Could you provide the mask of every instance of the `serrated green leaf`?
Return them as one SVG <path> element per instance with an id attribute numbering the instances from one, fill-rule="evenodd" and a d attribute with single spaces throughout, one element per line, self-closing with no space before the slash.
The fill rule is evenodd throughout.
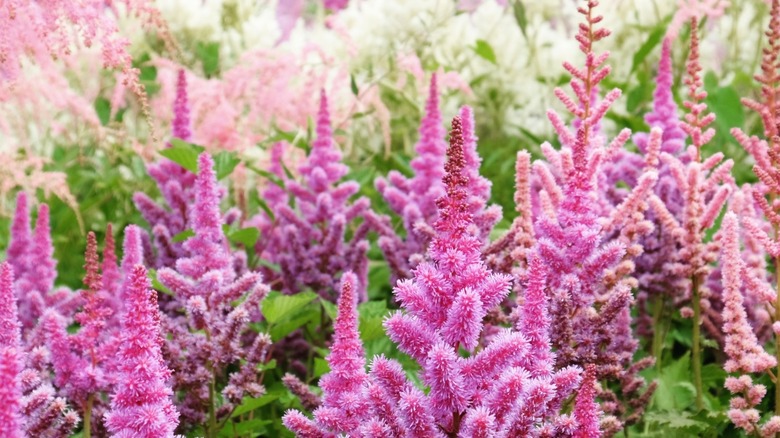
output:
<path id="1" fill-rule="evenodd" d="M 316 319 L 319 315 L 319 310 L 312 307 L 308 307 L 307 310 L 297 313 L 293 316 L 271 326 L 269 333 L 273 342 L 277 342 L 295 330 Z"/>
<path id="2" fill-rule="evenodd" d="M 233 418 L 252 411 L 266 405 L 271 402 L 277 399 L 282 395 L 282 391 L 278 390 L 268 390 L 268 392 L 262 396 L 258 398 L 245 397 L 242 402 L 233 412 L 231 416 Z"/>
<path id="3" fill-rule="evenodd" d="M 359 320 L 359 330 L 361 338 L 364 342 L 368 342 L 380 338 L 385 335 L 383 324 L 384 318 L 388 311 L 385 301 L 369 301 L 358 306 Z"/>
<path id="4" fill-rule="evenodd" d="M 161 150 L 159 153 L 163 156 L 178 164 L 184 168 L 196 174 L 198 170 L 198 164 L 197 159 L 199 154 L 203 152 L 205 148 L 175 138 L 170 141 L 172 147 Z"/>
<path id="5" fill-rule="evenodd" d="M 264 300 L 262 303 L 263 314 L 266 320 L 271 324 L 275 324 L 280 322 L 287 318 L 291 317 L 309 303 L 319 296 L 315 293 L 310 291 L 306 291 L 291 295 L 284 295 L 273 290 Z"/>
<path id="6" fill-rule="evenodd" d="M 223 151 L 214 156 L 214 167 L 217 179 L 222 179 L 232 173 L 236 166 L 240 163 L 240 159 L 232 152 Z"/>
<path id="7" fill-rule="evenodd" d="M 231 242 L 241 244 L 247 248 L 252 247 L 256 244 L 260 236 L 260 232 L 257 228 L 253 227 L 250 227 L 241 229 L 229 234 L 228 238 Z"/>
<path id="8" fill-rule="evenodd" d="M 330 372 L 330 367 L 326 360 L 319 358 L 315 358 L 314 363 L 313 378 L 319 377 L 329 372 Z"/>
<path id="9" fill-rule="evenodd" d="M 495 53 L 491 45 L 485 40 L 480 39 L 476 41 L 476 45 L 472 48 L 477 55 L 497 66 L 497 61 Z"/>
<path id="10" fill-rule="evenodd" d="M 183 231 L 179 233 L 178 233 L 171 238 L 172 241 L 177 243 L 182 242 L 188 239 L 193 236 L 195 236 L 195 232 L 191 229 L 187 229 Z"/>

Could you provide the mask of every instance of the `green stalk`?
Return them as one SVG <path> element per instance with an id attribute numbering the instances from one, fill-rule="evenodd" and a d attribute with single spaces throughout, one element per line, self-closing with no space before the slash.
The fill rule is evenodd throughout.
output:
<path id="1" fill-rule="evenodd" d="M 775 270 L 777 294 L 775 305 L 775 321 L 780 321 L 780 257 L 775 259 Z M 780 381 L 776 381 L 775 384 L 775 415 L 780 415 Z M 775 335 L 775 352 L 778 363 L 777 371 L 775 375 L 780 379 L 780 336 Z"/>
<path id="2" fill-rule="evenodd" d="M 653 328 L 652 351 L 656 361 L 655 365 L 658 376 L 660 376 L 662 365 L 662 353 L 664 345 L 665 328 L 661 327 L 665 304 L 664 300 L 664 296 L 659 294 L 655 297 L 654 302 L 653 324 Z"/>
<path id="3" fill-rule="evenodd" d="M 94 398 L 94 394 L 90 394 L 87 399 L 86 406 L 84 411 L 83 428 L 82 434 L 83 438 L 91 438 L 91 414 Z"/>
<path id="4" fill-rule="evenodd" d="M 703 395 L 702 372 L 701 345 L 701 334 L 700 327 L 701 313 L 700 302 L 699 279 L 697 275 L 692 276 L 692 302 L 694 314 L 693 319 L 692 359 L 693 363 L 694 384 L 696 391 L 696 407 L 700 412 L 703 408 Z"/>

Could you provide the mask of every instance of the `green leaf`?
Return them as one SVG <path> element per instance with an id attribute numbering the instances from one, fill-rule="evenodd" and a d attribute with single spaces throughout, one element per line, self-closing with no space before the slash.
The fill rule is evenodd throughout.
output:
<path id="1" fill-rule="evenodd" d="M 321 376 L 329 372 L 330 372 L 330 367 L 326 360 L 319 358 L 314 358 L 314 364 L 313 377 L 316 378 Z"/>
<path id="2" fill-rule="evenodd" d="M 513 11 L 514 17 L 524 37 L 527 39 L 527 35 L 526 31 L 528 23 L 527 19 L 526 8 L 522 0 L 515 0 L 513 3 Z"/>
<path id="3" fill-rule="evenodd" d="M 337 316 L 338 310 L 337 306 L 333 303 L 329 301 L 322 299 L 321 298 L 320 302 L 329 318 L 332 320 L 335 320 Z"/>
<path id="4" fill-rule="evenodd" d="M 152 284 L 152 288 L 168 295 L 174 295 L 172 291 L 171 291 L 158 280 L 157 275 L 157 271 L 154 269 L 148 269 L 148 275 L 150 279 Z"/>
<path id="5" fill-rule="evenodd" d="M 219 437 L 229 438 L 233 438 L 237 436 L 265 436 L 267 431 L 265 426 L 273 422 L 272 421 L 254 418 L 256 419 L 250 419 L 238 422 L 226 422 L 222 429 L 219 432 Z"/>
<path id="6" fill-rule="evenodd" d="M 647 57 L 652 50 L 658 45 L 666 31 L 666 26 L 657 26 L 642 45 L 634 54 L 632 61 L 631 72 L 633 73 L 636 69 Z"/>
<path id="7" fill-rule="evenodd" d="M 268 392 L 262 396 L 258 398 L 245 397 L 242 402 L 233 412 L 231 416 L 233 418 L 252 411 L 266 405 L 271 402 L 279 398 L 283 393 L 279 390 L 268 390 Z"/>
<path id="8" fill-rule="evenodd" d="M 262 304 L 263 315 L 270 324 L 276 324 L 293 315 L 319 296 L 315 293 L 310 291 L 306 291 L 293 295 L 284 295 L 273 290 L 265 299 Z"/>
<path id="9" fill-rule="evenodd" d="M 218 42 L 198 42 L 195 49 L 195 55 L 201 62 L 205 76 L 208 77 L 212 77 L 218 72 L 219 68 L 220 54 L 219 55 L 220 45 Z"/>
<path id="10" fill-rule="evenodd" d="M 318 318 L 319 316 L 319 309 L 308 307 L 304 311 L 297 313 L 293 317 L 284 320 L 276 324 L 271 325 L 269 332 L 273 342 L 276 342 L 282 339 L 290 333 L 297 329 Z"/>
<path id="11" fill-rule="evenodd" d="M 692 403 L 695 396 L 695 390 L 690 382 L 690 353 L 686 353 L 684 356 L 663 368 L 658 383 L 653 402 L 655 407 L 661 410 L 675 411 L 684 409 Z"/>
<path id="12" fill-rule="evenodd" d="M 248 168 L 259 175 L 267 179 L 281 188 L 285 188 L 284 181 L 278 176 L 273 173 L 256 167 L 251 165 L 247 165 Z"/>
<path id="13" fill-rule="evenodd" d="M 264 371 L 268 370 L 275 369 L 277 365 L 277 363 L 276 359 L 271 359 L 270 361 L 258 365 L 257 368 L 258 371 Z"/>
<path id="14" fill-rule="evenodd" d="M 198 155 L 203 152 L 205 148 L 175 138 L 171 140 L 171 147 L 161 150 L 159 153 L 163 156 L 178 164 L 184 168 L 196 174 L 198 170 Z"/>
<path id="15" fill-rule="evenodd" d="M 191 229 L 187 229 L 175 235 L 170 239 L 174 242 L 182 242 L 188 239 L 193 236 L 195 236 L 195 232 Z"/>
<path id="16" fill-rule="evenodd" d="M 217 179 L 221 179 L 231 174 L 235 168 L 240 162 L 240 160 L 235 153 L 231 152 L 224 151 L 219 153 L 214 156 L 215 167 L 215 171 Z"/>
<path id="17" fill-rule="evenodd" d="M 478 56 L 479 56 L 497 66 L 497 61 L 495 53 L 491 45 L 485 40 L 480 39 L 476 41 L 476 45 L 472 48 Z"/>
<path id="18" fill-rule="evenodd" d="M 361 338 L 364 342 L 368 342 L 380 338 L 385 335 L 383 324 L 384 318 L 388 311 L 386 305 L 386 301 L 369 301 L 358 306 L 359 318 L 359 330 Z"/>
<path id="19" fill-rule="evenodd" d="M 259 206 L 264 212 L 271 221 L 275 221 L 275 216 L 273 212 L 264 199 L 258 197 L 257 200 Z"/>
<path id="20" fill-rule="evenodd" d="M 259 238 L 260 234 L 259 230 L 254 227 L 248 227 L 236 231 L 228 235 L 228 238 L 231 242 L 241 244 L 247 248 L 252 247 L 256 244 Z"/>
<path id="21" fill-rule="evenodd" d="M 350 78 L 350 88 L 352 92 L 355 96 L 358 96 L 359 94 L 359 90 L 355 80 L 354 74 L 353 76 L 351 73 Z"/>
<path id="22" fill-rule="evenodd" d="M 107 125 L 110 121 L 111 109 L 111 104 L 109 100 L 101 96 L 98 96 L 94 103 L 94 107 L 100 121 L 103 126 Z"/>

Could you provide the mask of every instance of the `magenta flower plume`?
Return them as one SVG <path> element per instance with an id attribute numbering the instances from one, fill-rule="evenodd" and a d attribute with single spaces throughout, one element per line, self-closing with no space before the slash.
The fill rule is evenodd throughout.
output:
<path id="1" fill-rule="evenodd" d="M 386 179 L 380 177 L 376 181 L 377 189 L 392 210 L 401 217 L 406 233 L 405 238 L 401 238 L 389 227 L 383 227 L 378 243 L 390 265 L 396 278 L 411 278 L 411 270 L 422 257 L 433 235 L 432 226 L 438 214 L 436 200 L 444 194 L 444 187 L 442 181 L 447 144 L 445 140 L 446 134 L 442 121 L 439 105 L 439 97 L 435 72 L 431 78 L 429 93 L 425 108 L 425 115 L 421 122 L 419 130 L 419 139 L 415 147 L 416 156 L 410 164 L 415 174 L 411 178 L 407 178 L 397 171 L 391 171 Z M 371 220 L 380 221 L 379 217 L 372 217 Z"/>
<path id="2" fill-rule="evenodd" d="M 656 78 L 656 87 L 653 102 L 653 110 L 645 115 L 645 121 L 651 128 L 658 127 L 663 131 L 662 144 L 661 150 L 670 154 L 676 154 L 684 149 L 684 141 L 687 136 L 680 126 L 680 122 L 673 94 L 673 79 L 671 49 L 672 41 L 665 37 L 662 44 L 662 50 Z M 634 137 L 635 143 L 643 154 L 647 154 L 649 133 L 637 133 Z"/>
<path id="3" fill-rule="evenodd" d="M 530 372 L 543 374 L 548 369 L 562 371 L 570 366 L 595 365 L 596 380 L 619 382 L 622 388 L 615 392 L 607 385 L 602 390 L 606 424 L 617 428 L 602 431 L 608 435 L 638 420 L 655 387 L 636 374 L 652 362 L 652 358 L 634 362 L 633 357 L 638 345 L 631 326 L 632 289 L 636 287 L 635 261 L 643 252 L 642 242 L 655 228 L 647 213 L 650 198 L 656 187 L 663 134 L 659 127 L 652 128 L 645 144 L 646 156 L 631 155 L 622 149 L 631 136 L 630 130 L 624 129 L 608 142 L 600 124 L 612 105 L 621 95 L 621 90 L 614 88 L 601 97 L 599 87 L 612 70 L 607 62 L 609 53 L 595 53 L 594 44 L 609 35 L 609 30 L 601 27 L 602 17 L 596 14 L 597 1 L 588 0 L 577 11 L 584 17 L 576 37 L 585 60 L 583 67 L 564 62 L 564 67 L 571 75 L 571 97 L 561 88 L 554 93 L 575 120 L 569 126 L 555 110 L 547 113 L 562 145 L 559 151 L 547 142 L 540 147 L 545 157 L 531 164 L 529 155 L 518 154 L 516 182 L 516 201 L 520 215 L 507 234 L 486 249 L 486 260 L 498 271 L 514 274 L 518 308 L 511 314 L 515 327 L 539 347 L 545 344 L 544 323 L 534 324 L 545 306 L 551 329 L 546 332 L 554 353 L 527 363 Z M 617 189 L 618 182 L 629 189 Z M 552 368 L 546 363 L 554 359 Z"/>
<path id="4" fill-rule="evenodd" d="M 190 116 L 190 110 L 188 102 L 187 90 L 186 71 L 180 68 L 177 73 L 176 94 L 174 104 L 174 115 L 172 131 L 172 137 L 186 141 L 190 141 L 191 137 Z"/>
<path id="5" fill-rule="evenodd" d="M 326 95 L 322 91 L 315 138 L 308 157 L 299 169 L 303 182 L 288 181 L 286 185 L 295 202 L 296 210 L 284 203 L 278 203 L 274 212 L 278 222 L 272 238 L 277 247 L 267 247 L 265 252 L 272 255 L 270 261 L 279 264 L 283 292 L 290 294 L 296 293 L 308 287 L 327 299 L 335 302 L 340 273 L 351 271 L 358 277 L 357 289 L 360 300 L 365 300 L 368 264 L 366 254 L 368 247 L 366 236 L 369 230 L 369 224 L 365 222 L 354 228 L 351 240 L 346 240 L 349 229 L 358 218 L 364 218 L 369 210 L 369 200 L 363 196 L 351 203 L 350 198 L 360 190 L 356 181 L 338 182 L 348 173 L 348 167 L 341 162 L 341 154 L 333 141 Z"/>
<path id="6" fill-rule="evenodd" d="M 333 346 L 327 360 L 331 368 L 331 372 L 322 377 L 319 384 L 323 391 L 322 406 L 313 412 L 318 422 L 331 429 L 344 431 L 355 430 L 360 424 L 361 410 L 366 409 L 355 395 L 360 394 L 362 386 L 368 377 L 365 370 L 365 355 L 358 331 L 358 319 L 356 310 L 357 300 L 357 278 L 353 273 L 347 272 L 342 277 L 341 292 L 338 303 L 339 312 L 334 324 Z"/>
<path id="7" fill-rule="evenodd" d="M 413 278 L 397 282 L 394 293 L 404 310 L 395 313 L 385 321 L 386 332 L 399 348 L 420 364 L 420 380 L 428 390 L 424 392 L 411 383 L 399 363 L 381 356 L 374 358 L 368 376 L 364 370 L 364 352 L 357 330 L 356 301 L 349 276 L 342 289 L 332 351 L 327 358 L 332 372 L 322 377 L 323 405 L 315 411 L 313 420 L 296 411 L 289 411 L 283 418 L 285 425 L 300 437 L 347 435 L 354 436 L 529 436 L 543 426 L 553 436 L 572 436 L 573 427 L 559 411 L 579 383 L 579 369 L 575 367 L 531 374 L 523 365 L 553 355 L 541 332 L 532 345 L 521 332 L 505 329 L 480 344 L 485 314 L 509 293 L 510 276 L 490 272 L 481 259 L 482 241 L 469 208 L 469 183 L 461 120 L 456 117 L 453 121 L 444 179 L 445 195 L 438 200 L 439 214 L 434 226 L 436 233 L 428 249 L 428 259 L 413 270 Z M 544 299 L 537 296 L 529 299 L 529 312 L 541 312 L 536 306 L 545 306 Z M 546 353 L 529 351 L 535 348 L 546 349 Z"/>
<path id="8" fill-rule="evenodd" d="M 27 195 L 23 192 L 17 193 L 16 207 L 11 227 L 10 242 L 6 252 L 8 260 L 17 275 L 28 270 L 26 254 L 31 243 L 32 239 L 32 232 L 30 222 L 30 215 Z"/>
<path id="9" fill-rule="evenodd" d="M 464 149 L 464 157 L 466 162 L 465 175 L 468 180 L 467 192 L 469 197 L 468 206 L 470 212 L 474 217 L 474 221 L 479 231 L 479 235 L 483 240 L 487 240 L 493 228 L 501 219 L 502 211 L 500 205 L 493 205 L 487 206 L 490 196 L 492 183 L 478 173 L 482 161 L 477 152 L 477 139 L 475 131 L 473 112 L 470 107 L 465 106 L 460 109 L 459 117 L 462 122 Z"/>
<path id="10" fill-rule="evenodd" d="M 599 406 L 594 400 L 596 393 L 596 386 L 597 382 L 595 368 L 593 365 L 586 367 L 583 379 L 575 401 L 573 415 L 579 426 L 574 434 L 574 438 L 600 438 L 599 422 L 600 412 Z"/>
<path id="11" fill-rule="evenodd" d="M 19 299 L 19 319 L 22 324 L 23 337 L 38 346 L 43 341 L 35 329 L 38 320 L 48 308 L 53 308 L 64 315 L 71 315 L 80 304 L 79 296 L 64 288 L 54 290 L 54 284 L 57 274 L 56 267 L 57 263 L 53 256 L 54 251 L 50 235 L 49 210 L 45 203 L 39 206 L 35 229 L 29 229 L 29 212 L 26 195 L 20 194 L 17 200 L 17 208 L 12 225 L 11 241 L 8 252 L 9 262 L 14 269 L 16 279 L 15 286 Z"/>
<path id="12" fill-rule="evenodd" d="M 149 165 L 147 169 L 150 176 L 155 180 L 167 206 L 160 205 L 156 203 L 144 193 L 138 192 L 134 194 L 133 200 L 138 210 L 153 229 L 157 254 L 156 267 L 170 267 L 183 253 L 180 243 L 172 241 L 172 237 L 184 231 L 190 222 L 188 206 L 194 201 L 194 187 L 196 175 L 169 159 L 164 159 L 158 163 Z M 192 136 L 190 121 L 190 109 L 188 104 L 186 74 L 185 70 L 179 70 L 177 77 L 176 95 L 173 107 L 174 118 L 172 128 L 172 137 L 185 141 L 190 141 Z M 172 146 L 168 142 L 167 147 Z"/>
<path id="13" fill-rule="evenodd" d="M 225 416 L 247 395 L 259 398 L 265 391 L 256 368 L 267 360 L 267 352 L 271 342 L 268 335 L 249 332 L 249 322 L 259 320 L 258 306 L 269 290 L 262 282 L 262 275 L 251 271 L 239 276 L 235 257 L 230 251 L 222 227 L 224 221 L 219 208 L 220 190 L 213 167 L 213 159 L 205 152 L 198 157 L 199 169 L 194 186 L 194 201 L 189 210 L 190 226 L 194 233 L 180 246 L 184 254 L 175 261 L 175 269 L 166 267 L 158 270 L 158 280 L 174 293 L 161 322 L 171 338 L 165 345 L 170 351 L 169 363 L 176 373 L 173 381 L 174 389 L 185 394 L 180 406 L 182 417 L 189 423 L 206 422 L 206 415 Z M 135 259 L 141 256 L 136 230 L 127 229 L 134 232 L 126 237 L 125 244 L 134 246 L 134 251 L 124 251 Z M 213 395 L 213 387 L 221 388 L 223 397 L 221 404 Z M 241 299 L 242 303 L 234 307 L 231 302 Z M 181 316 L 180 309 L 186 309 L 186 317 Z M 228 374 L 228 368 L 234 367 L 236 371 Z M 129 263 L 124 259 L 123 268 Z"/>
<path id="14" fill-rule="evenodd" d="M 122 341 L 118 354 L 120 365 L 119 370 L 121 374 L 111 398 L 111 410 L 106 414 L 105 421 L 110 432 L 117 437 L 136 437 L 157 438 L 172 437 L 178 422 L 179 415 L 172 402 L 173 392 L 168 382 L 172 373 L 166 366 L 161 354 L 159 317 L 156 305 L 156 291 L 151 289 L 145 268 L 138 264 L 129 276 L 128 305 L 123 321 Z"/>
<path id="15" fill-rule="evenodd" d="M 21 326 L 19 322 L 14 287 L 12 268 L 8 262 L 4 262 L 0 267 L 0 379 L 3 383 L 0 387 L 0 436 L 11 438 L 20 438 L 24 437 L 21 413 L 22 392 L 20 376 L 23 368 L 22 356 L 23 352 L 21 341 Z"/>

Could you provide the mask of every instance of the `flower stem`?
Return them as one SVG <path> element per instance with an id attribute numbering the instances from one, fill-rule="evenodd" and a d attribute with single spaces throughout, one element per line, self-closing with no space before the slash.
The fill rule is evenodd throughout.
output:
<path id="1" fill-rule="evenodd" d="M 701 344 L 701 334 L 700 327 L 701 313 L 700 302 L 699 279 L 695 274 L 692 278 L 692 303 L 694 315 L 693 316 L 692 354 L 694 380 L 694 384 L 696 391 L 696 407 L 699 411 L 703 409 L 703 396 L 702 373 Z"/>
<path id="2" fill-rule="evenodd" d="M 657 374 L 660 376 L 662 365 L 662 354 L 664 345 L 665 327 L 662 328 L 665 302 L 663 294 L 660 294 L 655 297 L 654 302 L 653 325 L 652 351 L 655 358 L 655 365 Z"/>
<path id="3" fill-rule="evenodd" d="M 775 258 L 775 264 L 776 286 L 777 289 L 775 307 L 775 321 L 780 321 L 780 257 Z M 775 383 L 775 415 L 780 415 L 780 380 Z M 775 352 L 778 364 L 777 373 L 778 379 L 780 379 L 780 336 L 775 335 Z"/>
<path id="4" fill-rule="evenodd" d="M 91 414 L 94 398 L 94 394 L 89 394 L 84 411 L 83 428 L 82 434 L 83 438 L 91 438 Z"/>

